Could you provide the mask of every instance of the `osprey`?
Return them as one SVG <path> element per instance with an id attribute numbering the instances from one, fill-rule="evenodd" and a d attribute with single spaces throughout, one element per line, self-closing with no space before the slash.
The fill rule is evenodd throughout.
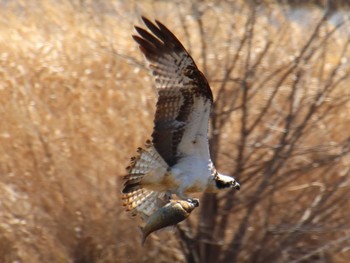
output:
<path id="1" fill-rule="evenodd" d="M 128 173 L 124 178 L 125 182 L 122 192 L 123 205 L 134 214 L 138 213 L 147 218 L 168 201 L 171 195 L 175 195 L 181 199 L 187 200 L 189 194 L 197 192 L 214 192 L 219 189 L 230 188 L 240 189 L 240 185 L 234 178 L 218 173 L 213 164 L 209 153 L 208 132 L 209 119 L 213 103 L 213 94 L 205 77 L 198 69 L 192 58 L 180 42 L 170 30 L 157 20 L 153 23 L 144 17 L 141 18 L 150 31 L 134 26 L 139 35 L 133 35 L 133 39 L 138 43 L 141 51 L 144 55 L 155 80 L 155 84 L 158 94 L 158 98 L 154 120 L 154 129 L 152 135 L 152 141 L 147 141 L 144 148 L 138 148 L 138 156 L 131 158 L 131 164 L 127 167 Z"/>

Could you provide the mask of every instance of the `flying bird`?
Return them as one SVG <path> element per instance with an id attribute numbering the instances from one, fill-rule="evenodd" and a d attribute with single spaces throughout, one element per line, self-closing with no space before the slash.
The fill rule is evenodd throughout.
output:
<path id="1" fill-rule="evenodd" d="M 154 121 L 154 127 L 152 135 L 152 140 L 148 140 L 144 148 L 138 148 L 136 157 L 131 158 L 131 164 L 127 167 L 128 173 L 124 178 L 124 187 L 122 191 L 123 206 L 134 214 L 139 214 L 143 217 L 148 218 L 169 201 L 170 196 L 174 195 L 183 200 L 188 200 L 190 194 L 198 192 L 215 192 L 220 189 L 231 188 L 240 189 L 240 184 L 232 177 L 218 173 L 210 157 L 208 137 L 208 128 L 210 115 L 213 103 L 213 97 L 211 89 L 205 77 L 197 67 L 193 59 L 173 33 L 159 21 L 152 22 L 143 16 L 142 19 L 148 30 L 135 26 L 138 35 L 133 35 L 133 39 L 137 42 L 148 63 L 149 68 L 154 78 L 158 96 Z"/>

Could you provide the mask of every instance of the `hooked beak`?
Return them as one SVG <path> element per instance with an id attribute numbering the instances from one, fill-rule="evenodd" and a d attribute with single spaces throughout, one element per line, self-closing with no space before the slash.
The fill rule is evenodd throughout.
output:
<path id="1" fill-rule="evenodd" d="M 232 187 L 236 189 L 236 190 L 240 190 L 240 184 L 236 181 L 235 180 L 232 184 Z"/>

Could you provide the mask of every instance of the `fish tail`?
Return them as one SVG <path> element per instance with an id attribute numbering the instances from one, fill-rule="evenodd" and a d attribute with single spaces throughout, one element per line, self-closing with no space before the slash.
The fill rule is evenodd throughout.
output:
<path id="1" fill-rule="evenodd" d="M 146 234 L 143 227 L 139 226 L 139 228 L 141 232 L 142 237 L 141 240 L 141 245 L 144 246 L 146 240 L 148 235 Z"/>

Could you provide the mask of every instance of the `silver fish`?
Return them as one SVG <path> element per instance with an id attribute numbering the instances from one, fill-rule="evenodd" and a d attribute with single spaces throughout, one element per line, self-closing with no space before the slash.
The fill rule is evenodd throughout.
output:
<path id="1" fill-rule="evenodd" d="M 145 223 L 144 227 L 140 227 L 142 232 L 142 245 L 144 244 L 148 235 L 155 231 L 163 228 L 168 226 L 175 225 L 182 221 L 186 219 L 196 207 L 198 207 L 199 203 L 198 199 L 190 199 L 186 200 L 172 200 L 164 206 L 160 208 L 149 217 Z"/>

